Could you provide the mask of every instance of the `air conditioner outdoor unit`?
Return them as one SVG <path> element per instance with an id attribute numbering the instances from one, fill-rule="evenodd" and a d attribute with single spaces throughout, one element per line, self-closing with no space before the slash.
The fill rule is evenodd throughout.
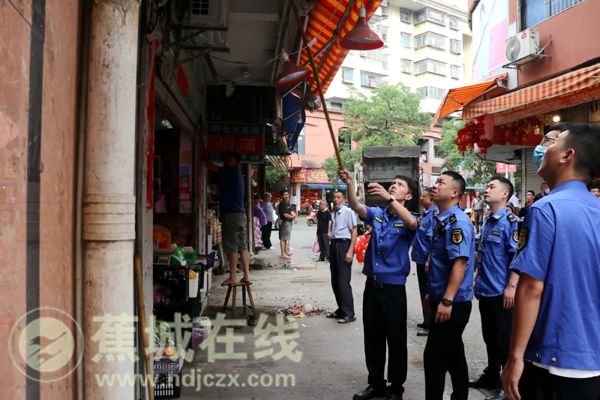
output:
<path id="1" fill-rule="evenodd" d="M 518 66 L 526 63 L 534 59 L 539 57 L 539 31 L 534 29 L 528 29 L 507 40 L 506 43 L 506 57 L 510 65 Z"/>
<path id="2" fill-rule="evenodd" d="M 190 0 L 190 25 L 195 26 L 210 26 L 227 27 L 229 10 L 229 0 Z"/>

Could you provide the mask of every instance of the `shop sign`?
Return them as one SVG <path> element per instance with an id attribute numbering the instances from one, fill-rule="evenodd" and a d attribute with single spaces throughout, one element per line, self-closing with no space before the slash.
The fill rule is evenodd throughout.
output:
<path id="1" fill-rule="evenodd" d="M 496 173 L 507 173 L 505 172 L 512 173 L 516 173 L 517 171 L 517 165 L 515 164 L 508 164 L 496 162 Z"/>
<path id="2" fill-rule="evenodd" d="M 303 168 L 301 169 L 295 169 L 291 172 L 290 177 L 290 182 L 293 183 L 307 183 L 305 184 L 321 183 L 325 184 L 329 183 L 327 176 L 326 170 L 322 169 L 307 169 Z"/>
<path id="3" fill-rule="evenodd" d="M 208 150 L 212 158 L 222 158 L 223 155 L 229 152 L 235 152 L 241 155 L 242 162 L 260 162 L 264 161 L 265 146 L 264 145 L 264 126 L 256 124 L 240 124 L 214 123 L 209 125 L 208 140 Z"/>

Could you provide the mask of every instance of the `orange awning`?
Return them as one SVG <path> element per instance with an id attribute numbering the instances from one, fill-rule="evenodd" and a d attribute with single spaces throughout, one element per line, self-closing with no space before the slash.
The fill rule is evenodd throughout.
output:
<path id="1" fill-rule="evenodd" d="M 508 77 L 507 72 L 488 79 L 480 83 L 474 85 L 466 86 L 449 90 L 445 97 L 432 121 L 431 126 L 432 126 L 439 120 L 459 110 L 484 94 L 497 87 L 502 83 L 500 82 Z"/>
<path id="2" fill-rule="evenodd" d="M 551 111 L 552 108 L 559 109 L 564 107 L 564 102 L 557 101 L 563 96 L 572 94 L 583 89 L 588 89 L 600 83 L 600 63 L 589 67 L 580 69 L 526 88 L 510 93 L 482 102 L 465 107 L 463 114 L 463 119 L 472 118 L 484 114 L 491 114 L 503 112 L 525 106 L 533 112 L 542 110 L 536 110 L 532 107 L 533 103 L 539 102 L 549 104 L 542 104 L 545 111 Z M 595 93 L 590 93 L 582 96 L 580 103 L 584 100 L 590 101 L 597 97 Z M 573 105 L 577 104 L 578 99 L 574 99 L 569 105 Z M 549 101 L 551 99 L 557 104 L 554 108 Z"/>
<path id="3" fill-rule="evenodd" d="M 317 38 L 317 41 L 310 49 L 313 55 L 317 52 L 330 41 L 334 34 L 335 29 L 341 24 L 341 20 L 350 3 L 353 3 L 352 7 L 338 36 L 331 48 L 325 51 L 314 59 L 317 67 L 320 65 L 323 57 L 327 57 L 318 71 L 324 93 L 326 91 L 342 64 L 348 52 L 339 45 L 340 40 L 353 28 L 357 21 L 360 5 L 364 3 L 367 15 L 367 20 L 369 20 L 383 0 L 365 0 L 361 1 L 341 0 L 318 0 L 310 13 L 306 31 L 308 38 Z M 311 68 L 306 51 L 303 51 L 300 62 L 301 65 L 306 65 Z M 311 87 L 312 92 L 318 95 L 316 80 Z"/>

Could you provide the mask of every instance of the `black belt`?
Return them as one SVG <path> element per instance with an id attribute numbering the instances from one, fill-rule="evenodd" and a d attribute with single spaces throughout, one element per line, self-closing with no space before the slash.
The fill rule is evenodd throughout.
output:
<path id="1" fill-rule="evenodd" d="M 396 287 L 401 286 L 403 285 L 397 284 L 390 284 L 384 283 L 371 279 L 367 279 L 367 282 L 370 282 L 375 288 L 380 289 L 387 287 Z"/>
<path id="2" fill-rule="evenodd" d="M 341 243 L 348 242 L 351 240 L 349 239 L 344 238 L 342 239 L 330 239 L 331 243 Z"/>
<path id="3" fill-rule="evenodd" d="M 245 212 L 246 211 L 242 211 L 236 210 L 238 211 L 221 211 L 221 214 L 244 214 Z"/>

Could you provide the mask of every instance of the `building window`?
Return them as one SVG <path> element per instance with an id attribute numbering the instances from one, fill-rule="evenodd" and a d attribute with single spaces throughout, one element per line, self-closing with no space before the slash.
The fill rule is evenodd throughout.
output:
<path id="1" fill-rule="evenodd" d="M 380 61 L 384 59 L 384 56 L 380 48 L 376 50 L 364 51 L 360 51 L 360 56 L 366 58 Z"/>
<path id="2" fill-rule="evenodd" d="M 389 16 L 389 8 L 386 6 L 381 5 L 380 8 L 382 16 L 386 17 Z"/>
<path id="3" fill-rule="evenodd" d="M 459 79 L 460 75 L 460 66 L 455 65 L 451 65 L 451 78 L 455 79 Z"/>
<path id="4" fill-rule="evenodd" d="M 446 93 L 446 90 L 444 89 L 432 87 L 426 86 L 428 87 L 422 87 L 417 89 L 417 93 L 423 98 L 427 98 L 437 100 L 438 100 L 442 101 Z"/>
<path id="5" fill-rule="evenodd" d="M 453 17 L 449 17 L 449 27 L 454 30 L 459 30 L 458 20 L 457 19 Z"/>
<path id="6" fill-rule="evenodd" d="M 527 29 L 577 4 L 582 2 L 584 0 L 522 0 L 522 6 L 521 10 L 523 30 Z"/>
<path id="7" fill-rule="evenodd" d="M 445 14 L 439 11 L 429 8 L 425 8 L 414 13 L 414 24 L 416 25 L 425 22 L 430 22 L 445 26 Z"/>
<path id="8" fill-rule="evenodd" d="M 408 33 L 402 32 L 401 35 L 401 44 L 403 47 L 410 48 L 412 47 L 412 35 Z"/>
<path id="9" fill-rule="evenodd" d="M 367 87 L 373 88 L 377 88 L 381 86 L 382 82 L 383 75 L 376 74 L 371 72 L 361 71 L 361 85 Z"/>
<path id="10" fill-rule="evenodd" d="M 306 140 L 305 129 L 303 129 L 300 134 L 298 138 L 297 147 L 298 151 L 297 154 L 301 155 L 305 155 L 306 151 Z"/>
<path id="11" fill-rule="evenodd" d="M 401 20 L 403 23 L 407 23 L 411 24 L 413 21 L 413 14 L 411 10 L 405 9 L 401 9 Z"/>
<path id="12" fill-rule="evenodd" d="M 401 59 L 401 72 L 405 73 L 412 74 L 412 61 L 407 59 Z"/>
<path id="13" fill-rule="evenodd" d="M 419 75 L 425 73 L 431 73 L 446 76 L 446 63 L 430 59 L 426 59 L 414 63 L 414 74 Z"/>
<path id="14" fill-rule="evenodd" d="M 454 39 L 450 39 L 450 51 L 452 54 L 456 54 L 458 55 L 462 54 L 462 42 L 459 40 Z"/>
<path id="15" fill-rule="evenodd" d="M 342 67 L 343 77 L 343 82 L 346 83 L 353 83 L 353 69 L 351 68 Z"/>
<path id="16" fill-rule="evenodd" d="M 332 110 L 334 110 L 341 111 L 343 108 L 343 103 L 339 102 L 332 102 L 334 101 L 330 102 L 330 106 L 328 107 Z"/>
<path id="17" fill-rule="evenodd" d="M 415 36 L 415 49 L 419 49 L 428 46 L 436 48 L 442 50 L 446 50 L 446 36 L 441 35 L 431 32 L 425 32 L 425 33 Z"/>
<path id="18" fill-rule="evenodd" d="M 338 142 L 340 150 L 352 150 L 351 146 L 352 146 L 351 140 L 347 135 L 347 130 L 343 129 L 340 129 L 338 133 Z"/>

